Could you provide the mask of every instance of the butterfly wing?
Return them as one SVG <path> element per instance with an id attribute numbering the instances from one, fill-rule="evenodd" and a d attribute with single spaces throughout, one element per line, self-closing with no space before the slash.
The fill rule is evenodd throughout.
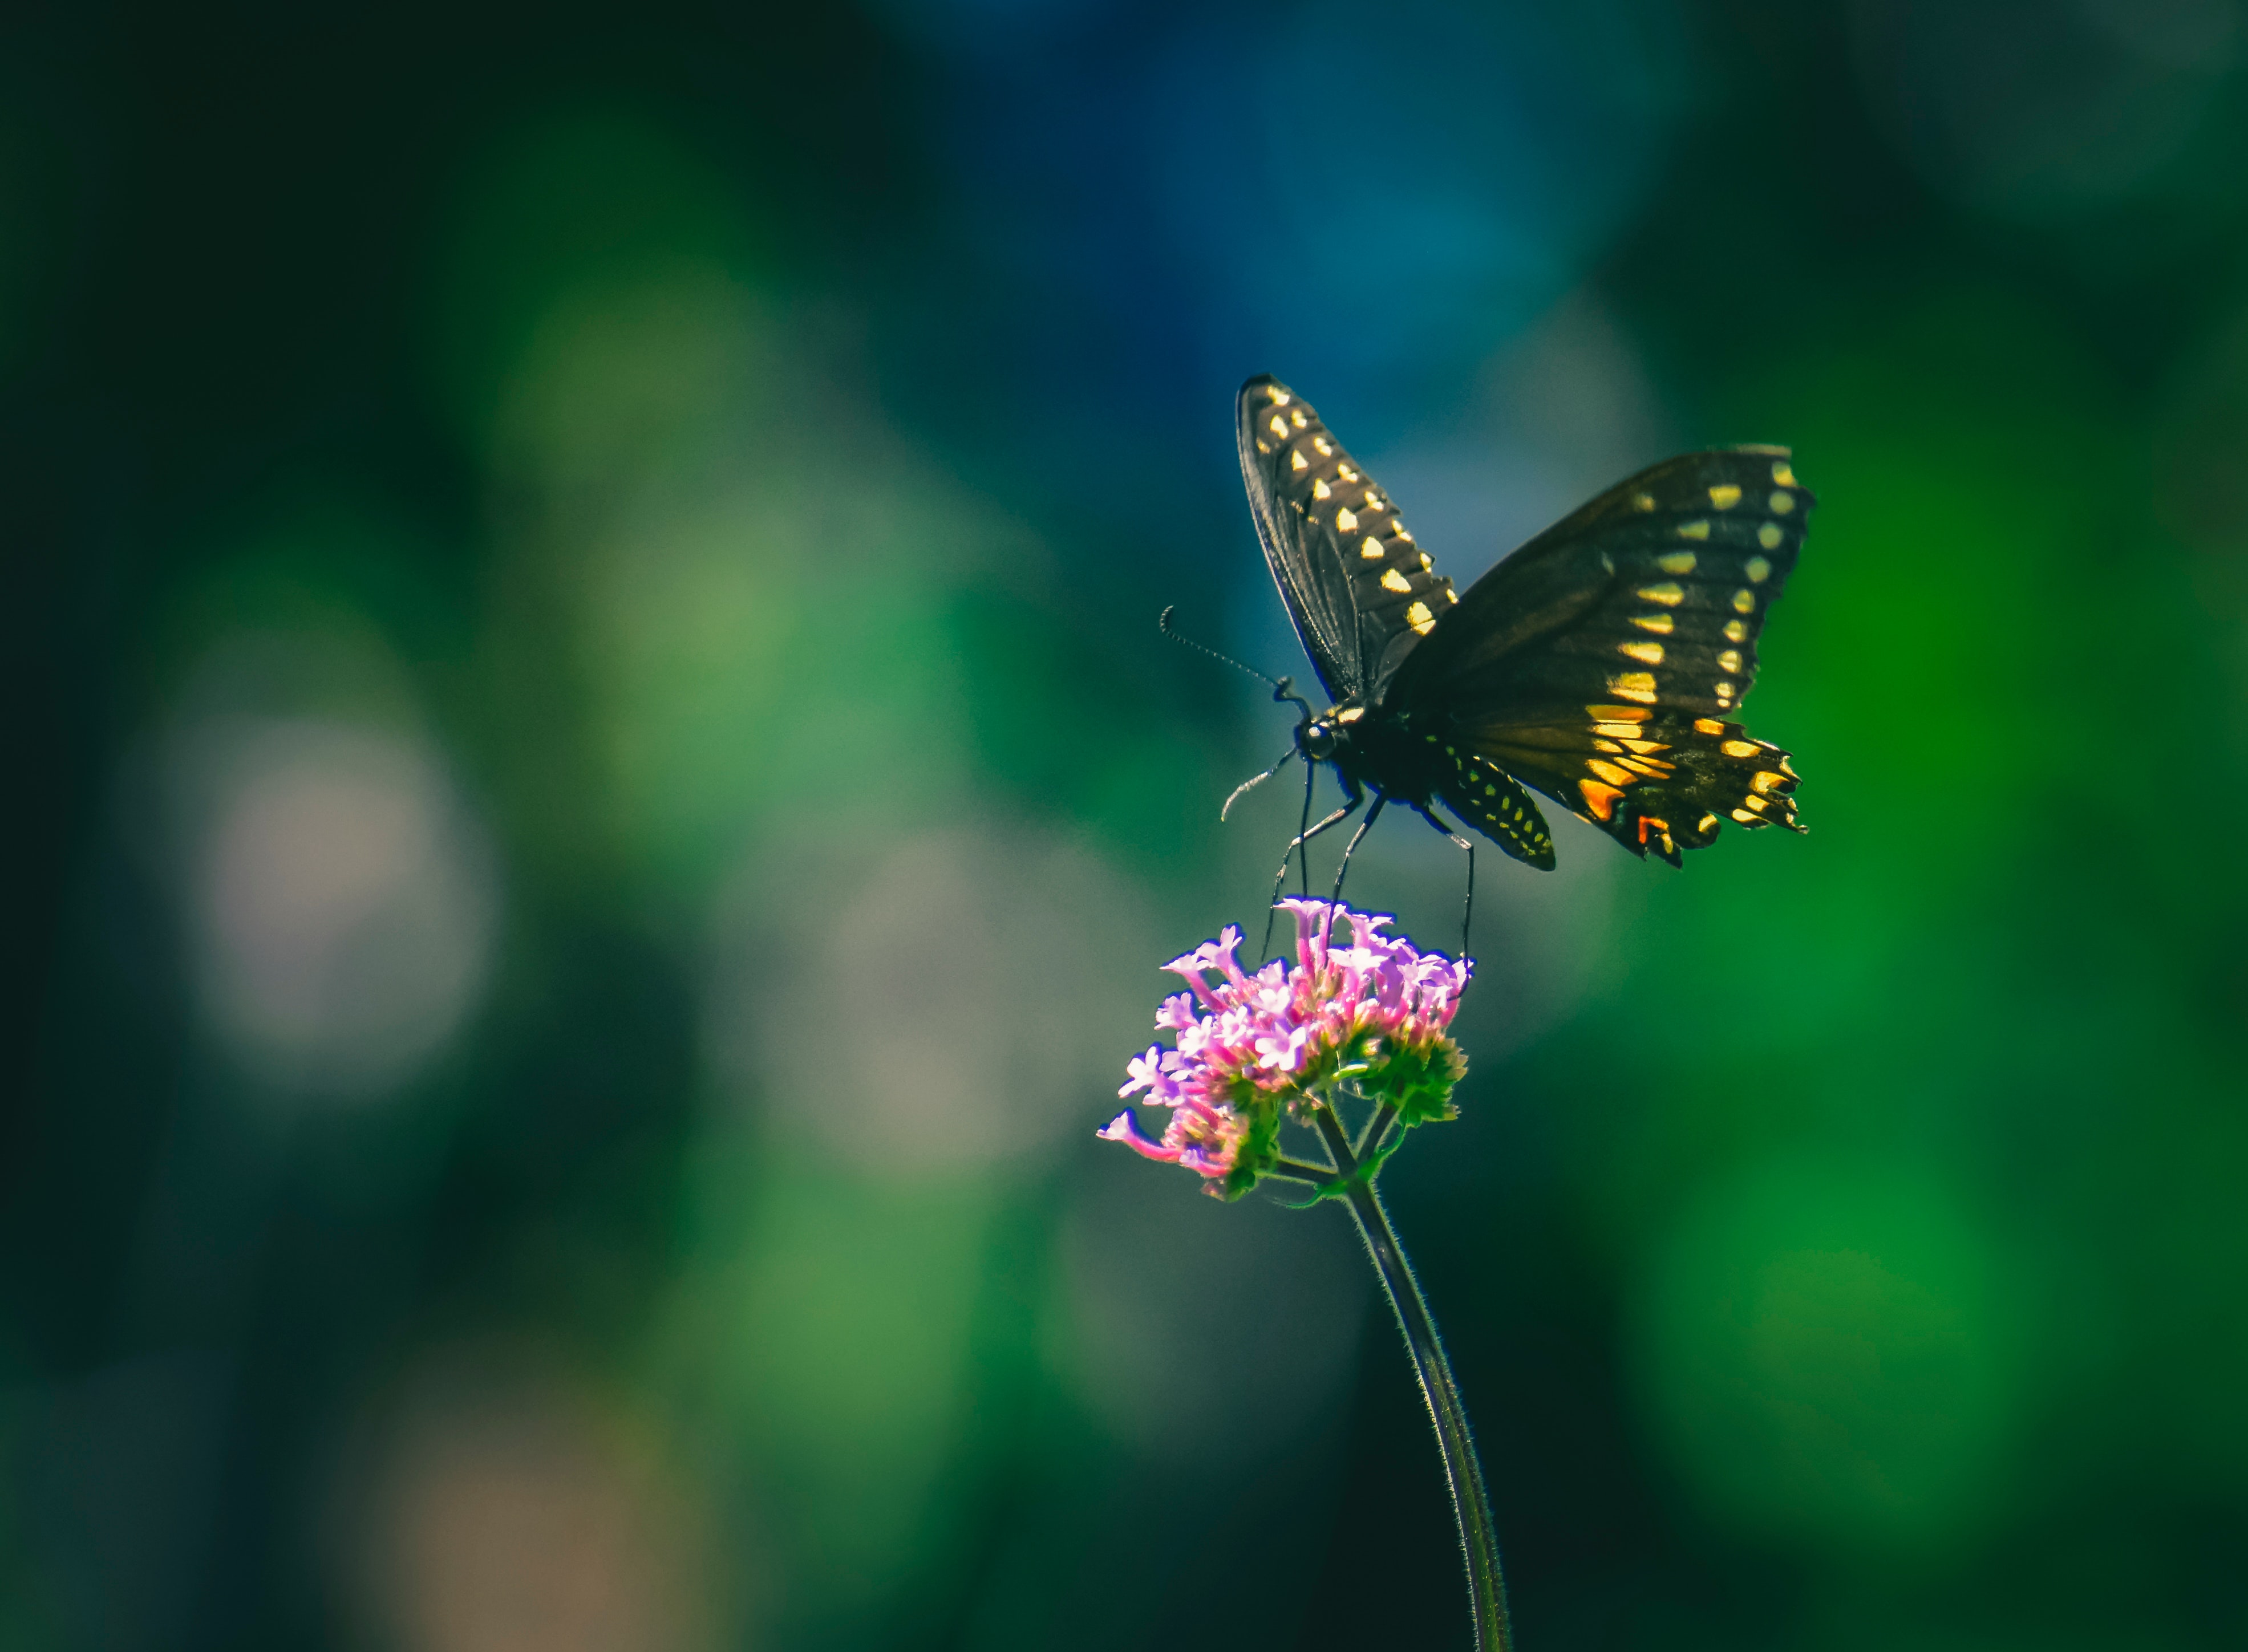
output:
<path id="1" fill-rule="evenodd" d="M 1798 827 L 1788 753 L 1750 737 L 1732 717 L 1755 680 L 1757 638 L 1798 556 L 1813 496 L 1797 482 L 1785 449 L 1744 448 L 1684 455 L 1634 476 L 1540 535 L 1481 578 L 1398 668 L 1383 702 L 1559 802 L 1642 857 L 1651 850 L 1676 865 L 1681 851 L 1714 843 L 1722 823 Z"/>
<path id="2" fill-rule="evenodd" d="M 1245 382 L 1237 402 L 1237 438 L 1242 471 L 1261 545 L 1302 643 L 1332 700 L 1376 699 L 1400 664 L 1457 599 L 1449 581 L 1434 574 L 1385 494 L 1323 425 L 1315 410 L 1269 375 Z"/>

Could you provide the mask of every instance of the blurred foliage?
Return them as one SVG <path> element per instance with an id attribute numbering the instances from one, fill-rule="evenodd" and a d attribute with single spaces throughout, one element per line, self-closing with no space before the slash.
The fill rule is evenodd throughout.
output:
<path id="1" fill-rule="evenodd" d="M 1480 1427 L 1525 1648 L 2230 1648 L 2247 1638 L 2248 1121 L 2240 1075 L 2248 878 L 2226 837 L 2248 783 L 2247 14 L 2235 0 L 1389 6 L 872 0 L 859 9 L 17 10 L 0 23 L 0 467 L 7 478 L 15 1075 L 0 1147 L 0 1649 L 385 1646 L 419 1649 L 1465 1644 L 1461 1580 L 1426 1419 L 1334 1213 L 1217 1207 L 1091 1140 L 1177 951 L 1255 911 L 1303 798 L 1283 782 L 1216 809 L 1285 738 L 1264 690 L 1157 637 L 1153 616 L 1300 679 L 1232 474 L 1230 393 L 1253 371 L 1285 375 L 1349 436 L 1456 576 L 1634 466 L 1706 443 L 1781 440 L 1820 502 L 1802 567 L 1767 631 L 1751 727 L 1795 752 L 1808 838 L 1731 837 L 1675 876 L 1559 819 L 1556 875 L 1484 858 L 1463 1120 L 1388 1178 Z M 1457 918 L 1457 851 L 1390 822 L 1354 863 L 1351 894 L 1443 945 Z"/>

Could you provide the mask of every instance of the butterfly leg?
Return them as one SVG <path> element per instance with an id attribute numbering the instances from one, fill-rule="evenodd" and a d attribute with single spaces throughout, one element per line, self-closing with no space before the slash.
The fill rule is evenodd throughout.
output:
<path id="1" fill-rule="evenodd" d="M 1467 854 L 1467 878 L 1463 915 L 1463 934 L 1461 957 L 1469 956 L 1473 896 L 1475 853 L 1472 841 L 1450 828 L 1429 808 L 1415 804 L 1416 811 L 1435 829 L 1444 835 Z"/>
<path id="2" fill-rule="evenodd" d="M 1339 901 L 1351 858 L 1359 844 L 1378 819 L 1388 799 L 1386 795 L 1377 794 L 1372 807 L 1346 847 L 1339 867 L 1331 898 L 1331 903 Z"/>
<path id="3" fill-rule="evenodd" d="M 1305 828 L 1288 847 L 1273 886 L 1264 946 L 1264 956 L 1269 957 L 1273 917 L 1285 882 L 1290 859 L 1302 853 L 1306 894 L 1308 898 L 1308 872 L 1307 845 L 1310 840 L 1345 821 L 1364 803 L 1364 793 L 1357 782 L 1338 769 L 1347 793 L 1346 802 L 1318 822 Z M 1308 817 L 1310 803 L 1309 778 L 1316 776 L 1317 763 L 1307 764 L 1307 788 L 1305 814 Z"/>
<path id="4" fill-rule="evenodd" d="M 1298 754 L 1292 745 L 1273 765 L 1239 785 L 1228 797 L 1221 810 L 1221 823 L 1225 821 L 1236 802 L 1249 790 L 1275 775 L 1285 764 Z"/>

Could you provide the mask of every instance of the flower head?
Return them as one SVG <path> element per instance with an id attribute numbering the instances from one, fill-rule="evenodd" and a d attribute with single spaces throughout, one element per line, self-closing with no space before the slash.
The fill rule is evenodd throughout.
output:
<path id="1" fill-rule="evenodd" d="M 1394 1109 L 1406 1125 L 1456 1116 L 1450 1099 L 1466 1062 L 1448 1030 L 1471 973 L 1470 962 L 1419 952 L 1408 940 L 1381 932 L 1395 920 L 1318 899 L 1281 901 L 1296 920 L 1295 964 L 1276 959 L 1251 974 L 1235 958 L 1243 937 L 1237 926 L 1163 966 L 1185 979 L 1189 990 L 1164 1000 L 1155 1025 L 1175 1034 L 1173 1046 L 1155 1045 L 1129 1062 L 1121 1097 L 1141 1094 L 1172 1114 L 1159 1140 L 1143 1136 L 1128 1108 L 1099 1133 L 1148 1157 L 1184 1165 L 1204 1177 L 1215 1196 L 1238 1198 L 1278 1163 L 1279 1128 L 1285 1119 L 1302 1120 L 1346 1083 Z M 1349 944 L 1337 945 L 1333 932 L 1339 919 L 1350 926 Z"/>

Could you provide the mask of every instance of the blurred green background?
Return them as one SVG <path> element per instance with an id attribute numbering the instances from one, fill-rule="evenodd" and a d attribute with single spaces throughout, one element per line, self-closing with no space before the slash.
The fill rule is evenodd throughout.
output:
<path id="1" fill-rule="evenodd" d="M 1093 1139 L 1180 950 L 1257 911 L 1298 796 L 1273 785 L 1219 828 L 1217 802 L 1287 741 L 1258 686 L 1158 638 L 1156 612 L 1276 672 L 1306 672 L 1257 553 L 1230 443 L 1234 386 L 1271 370 L 1319 406 L 1458 579 L 1632 468 L 1692 446 L 1784 441 L 1822 502 L 1748 719 L 1797 754 L 1808 838 L 1732 836 L 1676 875 L 1561 817 L 1553 876 L 1484 856 L 1463 1121 L 1413 1144 L 1387 1179 L 1479 1423 L 1525 1649 L 2190 1649 L 2248 1645 L 2248 1117 L 2243 1110 L 2248 644 L 2248 17 L 2238 0 L 1590 0 L 1573 6 L 878 0 L 851 7 L 168 6 L 14 7 L 0 23 L 0 515 L 5 520 L 10 1092 L 0 1146 L 0 1649 L 635 1649 L 1465 1646 L 1465 1597 L 1429 1430 L 1340 1212 L 1233 1206 Z M 1351 893 L 1449 945 L 1456 852 L 1408 819 L 1370 839 Z"/>

